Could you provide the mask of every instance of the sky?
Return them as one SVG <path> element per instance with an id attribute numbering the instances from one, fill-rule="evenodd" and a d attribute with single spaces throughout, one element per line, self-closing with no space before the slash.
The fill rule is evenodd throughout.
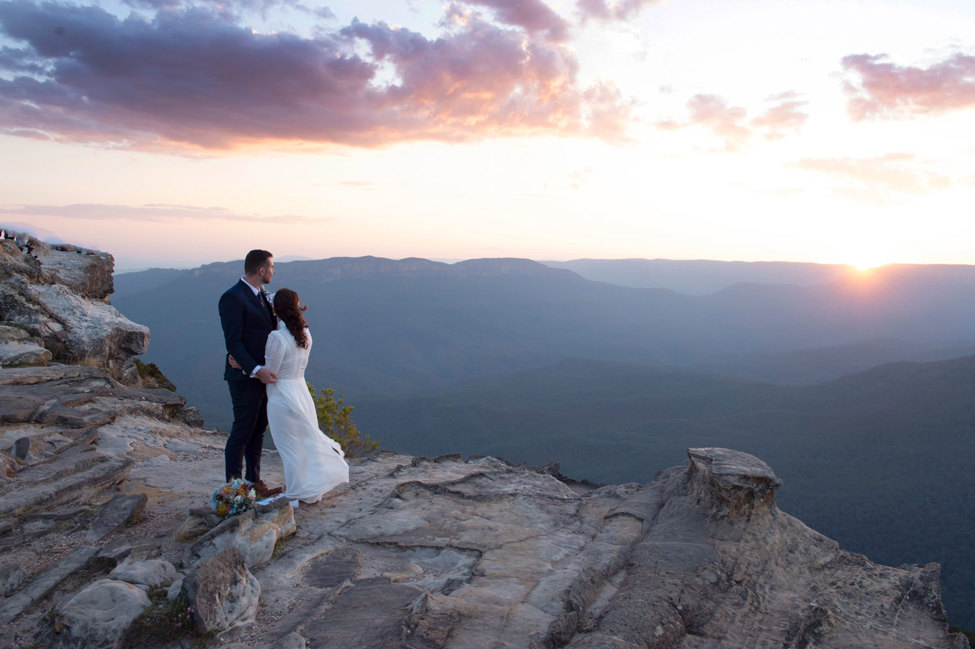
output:
<path id="1" fill-rule="evenodd" d="M 299 0 L 120 0 L 72 3 L 0 0 L 0 224 L 110 252 L 119 270 L 190 266 L 241 258 L 251 247 L 271 250 L 278 259 L 368 255 L 452 260 L 484 257 L 769 260 L 851 264 L 864 267 L 888 263 L 975 263 L 975 15 L 970 0 L 489 0 L 316 2 Z"/>

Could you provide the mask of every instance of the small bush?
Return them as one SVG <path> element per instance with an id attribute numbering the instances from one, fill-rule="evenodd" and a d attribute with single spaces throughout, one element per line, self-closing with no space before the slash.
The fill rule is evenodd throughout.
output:
<path id="1" fill-rule="evenodd" d="M 363 435 L 352 420 L 351 414 L 354 409 L 352 405 L 345 405 L 341 393 L 336 400 L 334 388 L 326 388 L 320 392 L 309 383 L 307 385 L 315 404 L 319 427 L 323 432 L 341 445 L 346 457 L 350 458 L 361 457 L 377 449 L 380 441 L 372 441 L 369 435 Z"/>
<path id="2" fill-rule="evenodd" d="M 967 637 L 970 643 L 975 643 L 975 633 L 970 632 L 953 625 L 949 626 L 949 633 L 960 633 Z"/>
<path id="3" fill-rule="evenodd" d="M 195 639 L 197 646 L 206 646 L 208 637 L 197 632 L 193 621 L 192 608 L 188 606 L 185 600 L 181 597 L 172 602 L 168 601 L 166 588 L 151 588 L 148 594 L 151 602 L 127 630 L 120 644 L 121 649 L 141 649 L 147 646 L 155 646 L 159 644 L 179 641 L 185 638 Z"/>
<path id="4" fill-rule="evenodd" d="M 155 363 L 149 363 L 147 364 L 136 358 L 133 358 L 139 374 L 146 388 L 163 388 L 175 392 L 176 388 L 162 372 Z"/>

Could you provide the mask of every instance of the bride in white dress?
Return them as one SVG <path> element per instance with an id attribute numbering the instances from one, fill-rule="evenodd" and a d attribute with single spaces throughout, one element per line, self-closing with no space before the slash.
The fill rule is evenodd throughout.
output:
<path id="1" fill-rule="evenodd" d="M 299 502 L 316 503 L 327 492 L 338 485 L 349 481 L 349 468 L 340 445 L 319 430 L 315 406 L 305 381 L 304 372 L 308 362 L 312 339 L 302 314 L 306 307 L 299 305 L 298 295 L 290 289 L 279 289 L 274 296 L 274 308 L 279 321 L 278 328 L 270 334 L 267 340 L 265 354 L 265 366 L 277 374 L 277 381 L 267 385 L 267 413 L 270 431 L 275 445 L 282 459 L 285 477 L 285 495 L 295 507 Z"/>

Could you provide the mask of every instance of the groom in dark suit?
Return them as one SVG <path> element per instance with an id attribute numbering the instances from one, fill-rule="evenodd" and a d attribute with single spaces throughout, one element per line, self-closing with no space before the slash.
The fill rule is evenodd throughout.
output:
<path id="1" fill-rule="evenodd" d="M 252 250 L 246 256 L 244 265 L 245 273 L 235 285 L 223 293 L 219 301 L 219 312 L 228 355 L 226 361 L 224 378 L 228 383 L 233 406 L 234 419 L 225 449 L 226 480 L 241 477 L 252 484 L 258 498 L 263 499 L 281 492 L 283 488 L 269 488 L 260 478 L 260 467 L 264 433 L 268 424 L 265 384 L 276 382 L 276 374 L 263 366 L 266 341 L 269 335 L 276 327 L 276 321 L 263 286 L 270 282 L 274 272 L 273 255 L 265 250 Z M 233 358 L 239 370 L 230 365 Z M 246 474 L 242 470 L 246 459 Z"/>

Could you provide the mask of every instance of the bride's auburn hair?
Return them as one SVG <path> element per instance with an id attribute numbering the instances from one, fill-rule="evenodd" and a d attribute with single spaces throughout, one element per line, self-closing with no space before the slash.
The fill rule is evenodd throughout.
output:
<path id="1" fill-rule="evenodd" d="M 305 331 L 306 322 L 302 314 L 308 306 L 300 306 L 298 294 L 290 289 L 282 288 L 275 293 L 273 301 L 274 310 L 277 317 L 283 321 L 299 347 L 306 348 L 308 344 L 308 337 Z"/>

